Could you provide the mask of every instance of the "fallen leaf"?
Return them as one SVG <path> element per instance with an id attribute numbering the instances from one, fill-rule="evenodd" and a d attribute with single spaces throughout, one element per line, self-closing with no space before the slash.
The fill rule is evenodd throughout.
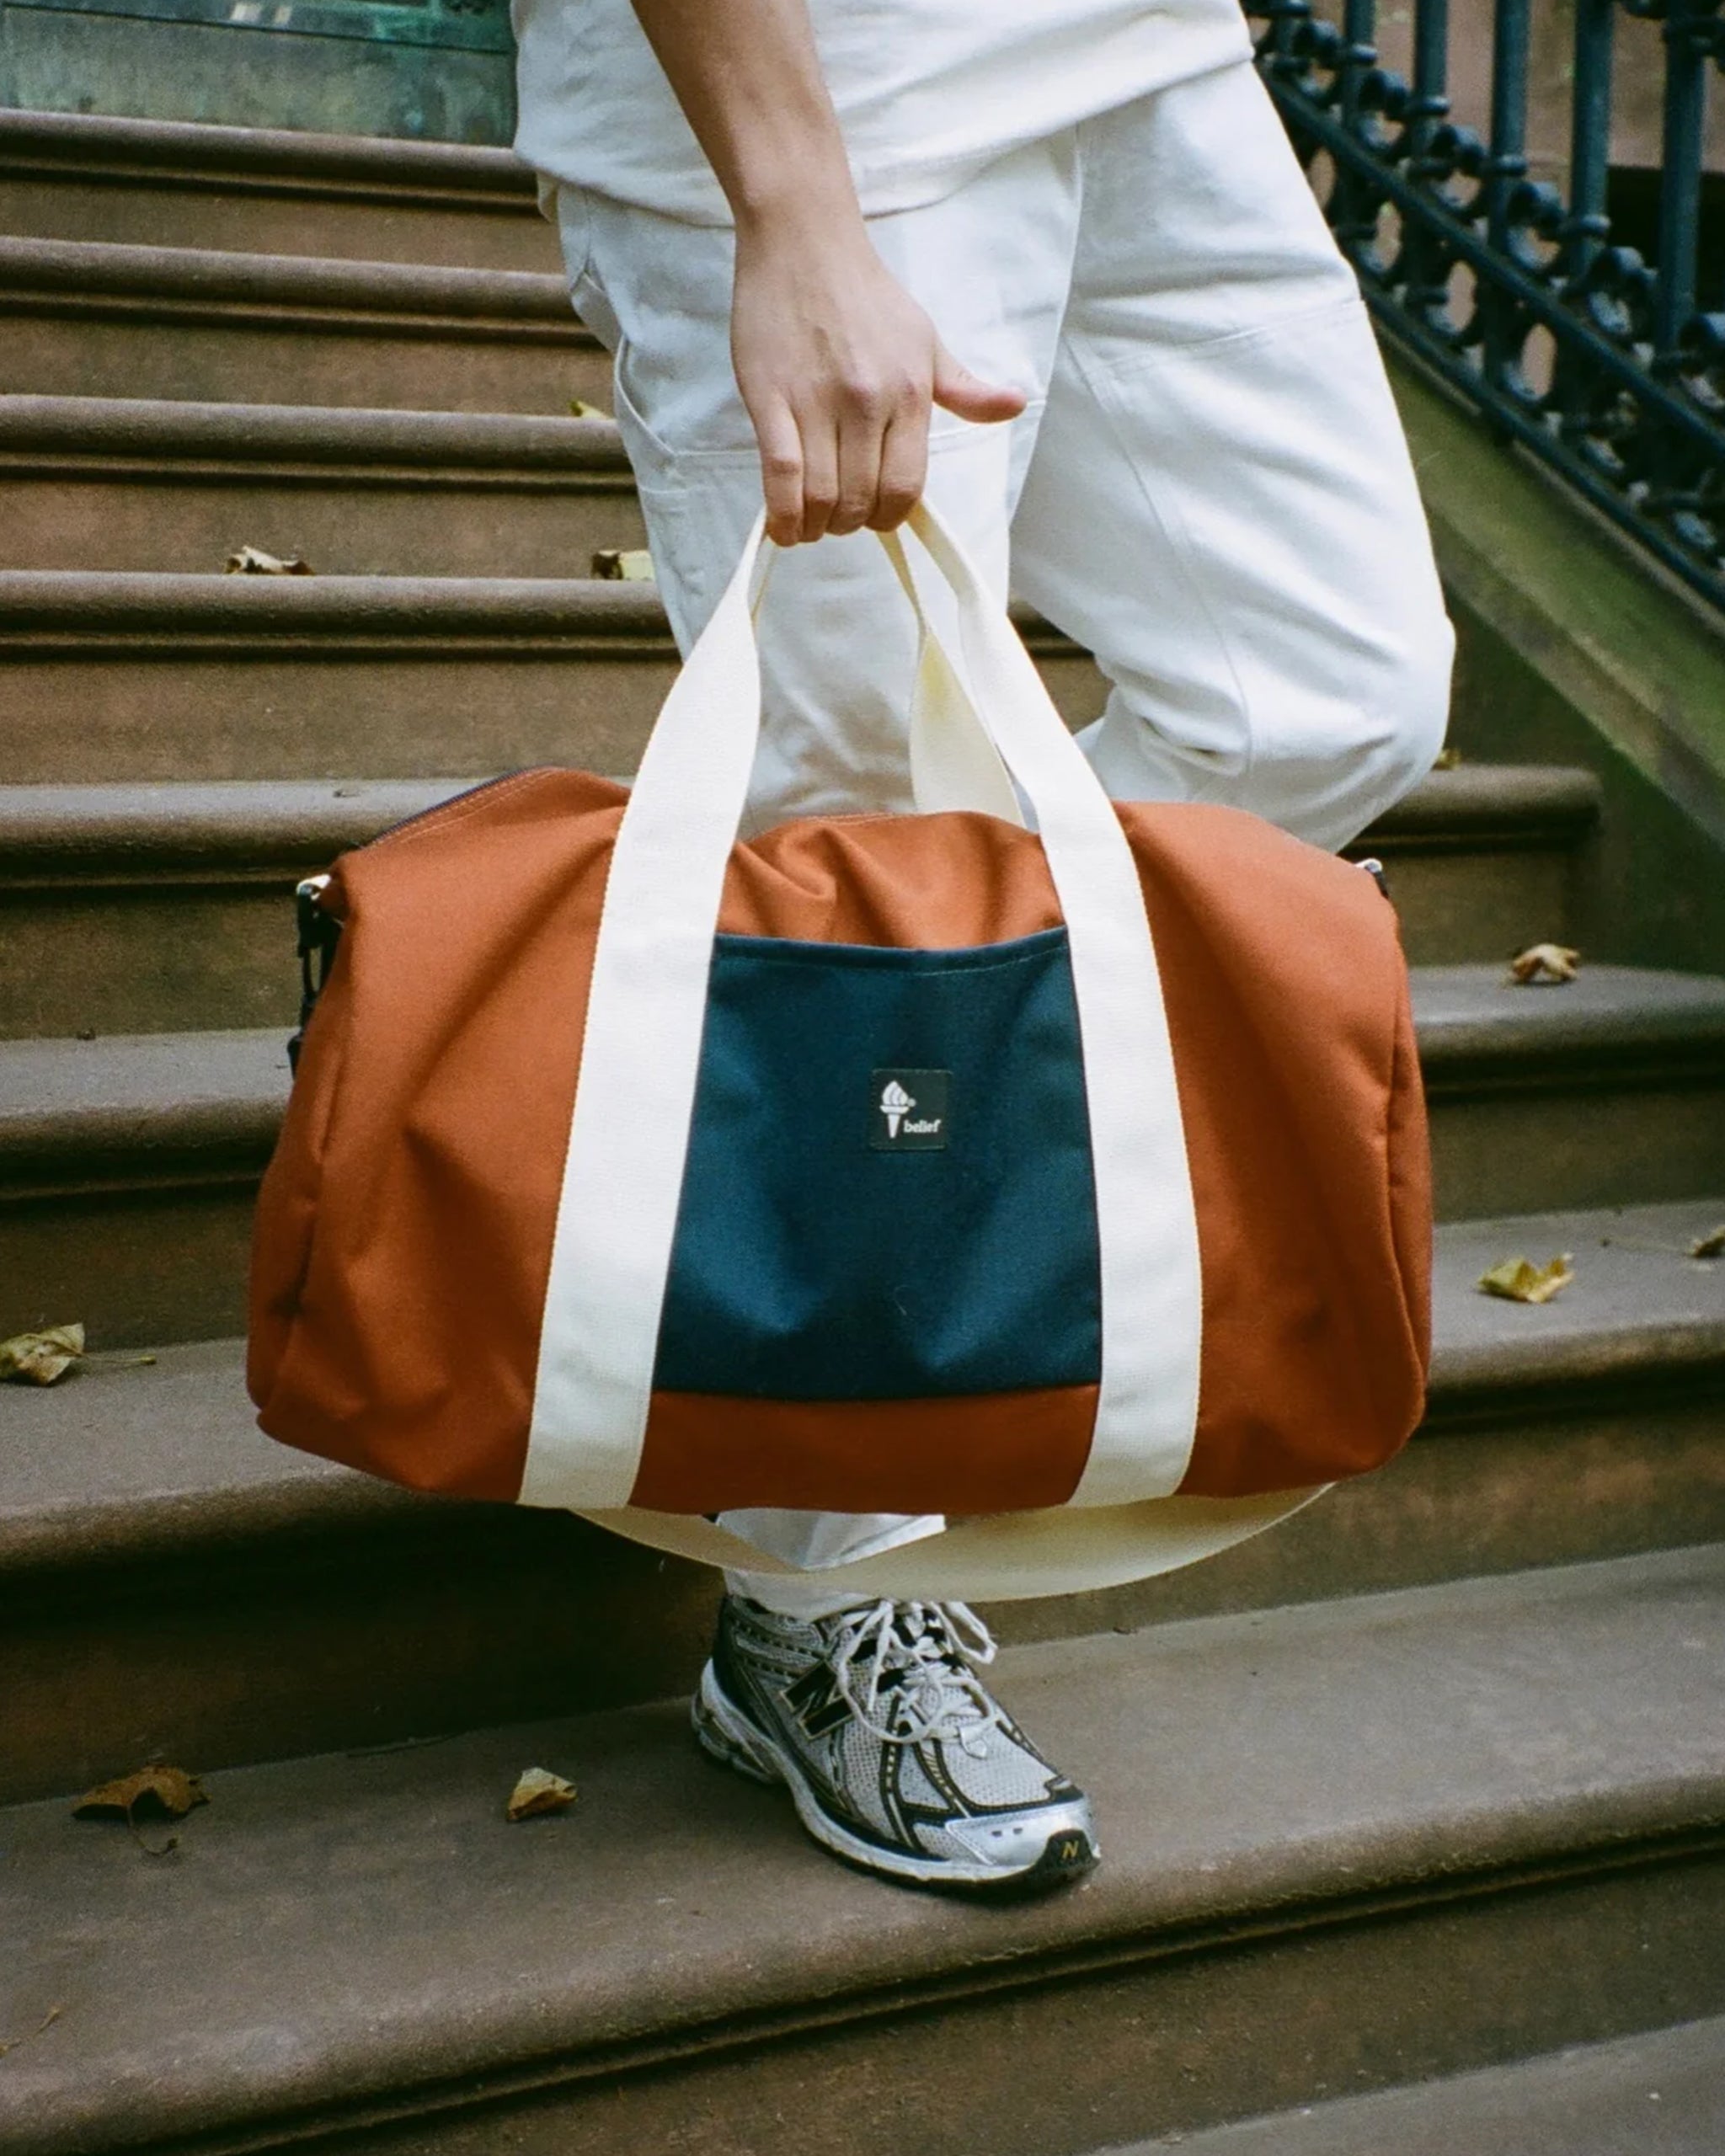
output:
<path id="1" fill-rule="evenodd" d="M 243 546 L 227 558 L 225 566 L 225 574 L 307 576 L 315 574 L 310 564 L 300 558 L 279 558 L 249 545 Z"/>
<path id="2" fill-rule="evenodd" d="M 1509 972 L 1512 981 L 1518 985 L 1563 984 L 1576 978 L 1580 954 L 1576 949 L 1544 942 L 1528 947 L 1510 961 Z"/>
<path id="3" fill-rule="evenodd" d="M 1549 1301 L 1571 1283 L 1574 1277 L 1570 1255 L 1565 1254 L 1553 1257 L 1545 1267 L 1536 1267 L 1525 1257 L 1507 1260 L 1482 1275 L 1476 1285 L 1480 1292 L 1518 1302 L 1537 1305 Z"/>
<path id="4" fill-rule="evenodd" d="M 0 1377 L 16 1382 L 46 1385 L 56 1382 L 85 1353 L 85 1329 L 80 1323 L 23 1333 L 0 1342 Z"/>
<path id="5" fill-rule="evenodd" d="M 609 420 L 612 415 L 602 408 L 583 399 L 576 398 L 569 401 L 569 410 L 571 416 L 581 419 L 600 419 Z"/>
<path id="6" fill-rule="evenodd" d="M 210 1800 L 195 1777 L 175 1767 L 152 1764 L 128 1775 L 93 1788 L 73 1804 L 73 1815 L 78 1817 L 155 1816 L 179 1818 Z"/>
<path id="7" fill-rule="evenodd" d="M 1454 769 L 1460 766 L 1462 760 L 1461 752 L 1458 748 L 1446 744 L 1439 753 L 1432 767 L 1434 771 L 1445 771 Z"/>
<path id="8" fill-rule="evenodd" d="M 565 1810 L 574 1802 L 578 1793 L 575 1785 L 547 1769 L 535 1767 L 523 1771 L 508 1801 L 505 1816 L 511 1822 Z"/>
<path id="9" fill-rule="evenodd" d="M 60 2018 L 65 2009 L 63 2002 L 51 2006 L 36 2025 L 17 2036 L 0 2041 L 0 2058 L 3 2058 L 20 2045 L 40 2036 Z"/>
<path id="10" fill-rule="evenodd" d="M 592 556 L 592 575 L 601 579 L 634 581 L 656 581 L 649 550 L 644 549 L 604 549 L 596 551 Z"/>
<path id="11" fill-rule="evenodd" d="M 1693 1259 L 1711 1260 L 1725 1257 L 1725 1224 L 1693 1241 L 1689 1247 L 1688 1255 Z"/>
<path id="12" fill-rule="evenodd" d="M 165 1843 L 156 1847 L 144 1839 L 139 1817 L 178 1819 L 211 1801 L 195 1777 L 175 1767 L 156 1764 L 90 1790 L 72 1806 L 75 1818 L 122 1818 L 142 1851 L 153 1858 L 168 1855 L 178 1847 L 178 1836 L 170 1836 Z"/>

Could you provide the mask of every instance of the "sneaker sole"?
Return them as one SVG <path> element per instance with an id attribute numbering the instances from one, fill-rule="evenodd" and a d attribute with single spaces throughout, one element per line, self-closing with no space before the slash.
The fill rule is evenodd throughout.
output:
<path id="1" fill-rule="evenodd" d="M 782 1785 L 788 1790 L 804 1831 L 829 1853 L 862 1870 L 905 1883 L 978 1895 L 1022 1895 L 1050 1891 L 1078 1881 L 1095 1869 L 1101 1857 L 1091 1834 L 1069 1827 L 1053 1833 L 1033 1860 L 1013 1869 L 935 1858 L 918 1858 L 887 1850 L 852 1833 L 825 1812 L 798 1761 L 724 1694 L 710 1663 L 705 1668 L 692 1704 L 692 1725 L 700 1747 L 715 1761 L 761 1785 Z"/>

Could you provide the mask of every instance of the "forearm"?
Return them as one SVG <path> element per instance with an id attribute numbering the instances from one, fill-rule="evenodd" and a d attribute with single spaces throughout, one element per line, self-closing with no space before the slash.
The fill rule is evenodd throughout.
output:
<path id="1" fill-rule="evenodd" d="M 740 233 L 768 225 L 861 226 L 861 216 L 836 118 L 822 76 L 805 0 L 632 0 L 642 26 L 729 201 Z"/>

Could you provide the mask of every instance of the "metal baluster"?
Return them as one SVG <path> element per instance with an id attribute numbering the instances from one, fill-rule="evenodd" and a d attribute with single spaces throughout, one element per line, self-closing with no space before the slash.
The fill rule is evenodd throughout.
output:
<path id="1" fill-rule="evenodd" d="M 1412 151 L 1406 169 L 1415 183 L 1429 183 L 1441 176 L 1443 161 L 1430 155 L 1434 136 L 1447 119 L 1448 0 L 1414 0 L 1413 95 L 1407 109 Z M 1440 247 L 1418 221 L 1404 220 L 1403 244 L 1405 303 L 1412 313 L 1427 321 L 1439 334 L 1448 337 L 1448 264 Z"/>
<path id="2" fill-rule="evenodd" d="M 1487 236 L 1493 248 L 1506 254 L 1513 250 L 1513 233 L 1509 210 L 1514 192 L 1526 173 L 1525 143 L 1530 37 L 1530 0 L 1497 0 L 1494 20 L 1487 200 Z M 1480 287 L 1479 302 L 1483 333 L 1483 363 L 1487 381 L 1493 388 L 1510 389 L 1519 357 L 1522 336 L 1514 304 L 1507 293 L 1487 281 Z"/>
<path id="3" fill-rule="evenodd" d="M 1572 275 L 1583 269 L 1609 234 L 1607 211 L 1616 0 L 1576 0 L 1569 193 Z"/>
<path id="4" fill-rule="evenodd" d="M 1674 360 L 1682 332 L 1695 311 L 1706 88 L 1705 9 L 1692 0 L 1670 0 L 1664 32 L 1667 69 L 1664 104 L 1662 175 L 1658 235 L 1658 294 L 1655 313 L 1656 367 Z"/>

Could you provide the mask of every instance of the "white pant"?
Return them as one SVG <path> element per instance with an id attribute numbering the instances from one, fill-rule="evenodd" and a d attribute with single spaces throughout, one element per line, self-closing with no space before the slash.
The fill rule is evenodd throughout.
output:
<path id="1" fill-rule="evenodd" d="M 1029 393 L 1019 420 L 981 429 L 936 413 L 927 491 L 984 568 L 1092 651 L 1111 686 L 1104 715 L 1080 738 L 1115 798 L 1231 803 L 1330 849 L 1345 843 L 1429 769 L 1445 729 L 1452 644 L 1405 442 L 1364 307 L 1253 68 L 1245 62 L 1201 76 L 1012 152 L 936 204 L 870 220 L 875 248 L 964 365 Z M 616 354 L 616 412 L 637 476 L 659 581 L 679 644 L 686 652 L 722 589 L 761 499 L 757 450 L 729 359 L 733 235 L 563 188 L 559 216 L 577 309 Z M 750 809 L 756 827 L 790 815 L 910 807 L 903 736 L 913 648 L 911 618 L 872 534 L 795 549 L 779 561 L 761 623 L 766 718 Z M 775 1608 L 820 1614 L 849 1600 L 830 1566 L 940 1529 L 940 1520 L 751 1512 L 725 1516 L 752 1543 L 818 1574 L 808 1586 L 744 1574 L 730 1583 Z"/>

